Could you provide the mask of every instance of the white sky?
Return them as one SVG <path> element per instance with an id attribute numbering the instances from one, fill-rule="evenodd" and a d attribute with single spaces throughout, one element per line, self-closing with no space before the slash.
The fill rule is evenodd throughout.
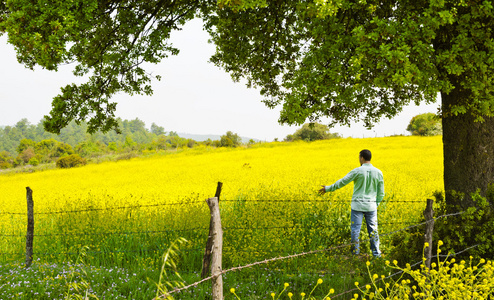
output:
<path id="1" fill-rule="evenodd" d="M 259 139 L 265 141 L 271 141 L 275 138 L 282 139 L 296 130 L 300 126 L 282 126 L 278 124 L 279 109 L 270 110 L 261 102 L 262 98 L 257 90 L 247 88 L 244 83 L 234 83 L 227 73 L 207 61 L 214 52 L 214 45 L 206 43 L 209 37 L 202 29 L 201 21 L 195 20 L 188 23 L 183 30 L 172 35 L 171 41 L 180 51 L 180 55 L 167 58 L 157 65 L 151 65 L 145 69 L 152 74 L 163 76 L 161 81 L 153 81 L 152 86 L 155 93 L 151 96 L 132 96 L 121 94 L 114 96 L 112 100 L 118 103 L 116 116 L 130 120 L 138 118 L 146 123 L 146 127 L 150 127 L 153 122 L 164 127 L 166 131 L 173 131 L 194 134 L 210 134 L 221 135 L 230 130 L 244 137 Z M 0 65 L 2 70 L 0 74 L 0 125 L 13 125 L 23 118 L 27 118 L 32 124 L 37 124 L 43 116 L 50 113 L 52 98 L 59 93 L 62 86 L 82 79 L 73 77 L 71 70 L 72 66 L 62 66 L 57 73 L 38 68 L 33 72 L 17 62 L 13 46 L 7 43 L 7 35 L 0 37 Z M 362 124 L 354 124 L 350 127 L 335 127 L 330 132 L 338 132 L 345 137 L 363 137 L 386 136 L 397 134 L 409 134 L 405 130 L 411 118 L 419 113 L 436 112 L 439 104 L 432 105 L 408 106 L 392 120 L 384 119 L 371 130 L 366 130 Z"/>

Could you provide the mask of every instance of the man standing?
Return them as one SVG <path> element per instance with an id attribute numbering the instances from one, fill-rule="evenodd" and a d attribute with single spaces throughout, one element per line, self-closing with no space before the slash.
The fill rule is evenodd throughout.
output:
<path id="1" fill-rule="evenodd" d="M 359 159 L 361 166 L 350 171 L 346 176 L 329 186 L 323 186 L 319 191 L 320 195 L 337 190 L 345 186 L 351 182 L 355 182 L 351 204 L 351 239 L 353 246 L 352 252 L 356 255 L 359 254 L 359 236 L 363 219 L 365 217 L 372 253 L 374 257 L 380 257 L 381 253 L 379 247 L 377 208 L 379 204 L 383 199 L 384 195 L 384 184 L 383 175 L 381 171 L 373 166 L 370 162 L 372 156 L 370 150 L 362 150 L 359 154 Z"/>

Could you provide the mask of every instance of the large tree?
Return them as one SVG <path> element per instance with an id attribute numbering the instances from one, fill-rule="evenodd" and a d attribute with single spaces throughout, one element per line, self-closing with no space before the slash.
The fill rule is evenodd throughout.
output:
<path id="1" fill-rule="evenodd" d="M 143 0 L 111 1 L 85 0 L 63 1 L 4 0 L 0 2 L 0 32 L 7 32 L 11 43 L 16 47 L 19 61 L 32 69 L 36 64 L 54 71 L 61 64 L 77 61 L 76 75 L 89 76 L 87 83 L 67 85 L 53 101 L 53 108 L 45 123 L 47 130 L 57 132 L 71 120 L 89 119 L 89 131 L 107 130 L 117 125 L 114 116 L 115 104 L 110 101 L 111 96 L 119 92 L 151 94 L 150 77 L 141 66 L 145 62 L 155 63 L 179 51 L 168 43 L 170 32 L 181 27 L 186 21 L 199 15 L 203 18 L 218 50 L 211 60 L 230 73 L 234 79 L 246 78 L 249 85 L 259 87 L 268 107 L 282 106 L 280 123 L 300 124 L 328 116 L 333 123 L 349 124 L 353 121 L 362 121 L 369 127 L 383 117 L 393 118 L 410 102 L 434 102 L 441 95 L 443 128 L 445 189 L 461 191 L 468 196 L 465 200 L 449 197 L 450 204 L 473 205 L 468 195 L 479 187 L 483 193 L 494 178 L 494 40 L 492 34 L 494 23 L 492 2 L 477 0 L 333 0 L 282 1 L 246 0 L 193 1 L 187 0 Z"/>
<path id="2" fill-rule="evenodd" d="M 246 78 L 249 85 L 259 87 L 269 107 L 282 105 L 280 123 L 301 124 L 307 120 L 314 121 L 326 116 L 334 123 L 349 124 L 353 121 L 362 121 L 369 127 L 383 117 L 393 118 L 409 103 L 434 102 L 440 94 L 442 103 L 440 112 L 443 122 L 444 166 L 444 181 L 448 203 L 465 207 L 473 205 L 469 195 L 479 189 L 484 196 L 488 185 L 494 181 L 494 15 L 492 1 L 464 0 L 407 0 L 353 1 L 346 0 L 326 1 L 219 1 L 224 8 L 207 18 L 209 31 L 218 50 L 211 60 L 229 72 L 234 79 Z M 465 198 L 450 195 L 453 190 L 465 194 Z"/>

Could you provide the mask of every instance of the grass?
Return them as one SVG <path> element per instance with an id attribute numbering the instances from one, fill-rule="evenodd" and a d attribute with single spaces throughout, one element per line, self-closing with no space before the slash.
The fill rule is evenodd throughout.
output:
<path id="1" fill-rule="evenodd" d="M 160 270 L 156 269 L 143 267 L 138 271 L 115 267 L 92 266 L 85 263 L 83 259 L 75 262 L 45 263 L 38 258 L 30 268 L 25 268 L 22 263 L 9 263 L 0 265 L 0 293 L 3 299 L 69 299 L 90 296 L 100 299 L 153 299 L 156 293 Z M 322 279 L 323 283 L 314 292 L 313 296 L 320 300 L 331 289 L 335 289 L 336 293 L 343 292 L 354 287 L 354 281 L 365 282 L 367 271 L 365 263 L 368 258 L 364 256 L 358 257 L 335 256 L 328 259 L 328 269 L 317 273 L 287 272 L 264 265 L 223 275 L 225 299 L 236 299 L 234 295 L 228 292 L 233 287 L 240 299 L 269 299 L 271 293 L 279 294 L 283 289 L 285 282 L 290 285 L 281 299 L 288 299 L 287 292 L 295 294 L 294 299 L 299 299 L 297 295 L 303 292 L 307 294 L 312 290 L 318 279 Z M 211 295 L 211 286 L 209 281 L 175 295 L 175 299 L 209 299 Z M 200 271 L 180 274 L 186 284 L 200 280 Z M 380 274 L 384 272 L 385 263 L 381 258 L 373 262 L 372 267 L 374 271 Z M 173 275 L 167 279 L 176 280 Z"/>

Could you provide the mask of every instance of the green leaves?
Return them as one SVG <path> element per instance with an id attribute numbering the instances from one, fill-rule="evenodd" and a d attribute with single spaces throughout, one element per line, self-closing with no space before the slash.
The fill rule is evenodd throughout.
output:
<path id="1" fill-rule="evenodd" d="M 265 97 L 264 102 L 270 107 L 283 105 L 279 121 L 288 124 L 304 124 L 307 120 L 316 121 L 322 117 L 329 117 L 334 123 L 349 124 L 353 121 L 362 121 L 369 127 L 383 117 L 391 118 L 410 102 L 435 102 L 438 93 L 449 93 L 456 88 L 471 91 L 470 95 L 455 106 L 444 107 L 443 113 L 472 113 L 480 117 L 492 114 L 493 95 L 494 82 L 492 78 L 494 46 L 491 30 L 494 26 L 491 4 L 444 0 L 411 2 L 384 1 L 378 5 L 371 1 L 312 1 L 271 1 L 268 5 L 240 11 L 229 10 L 225 8 L 212 17 L 206 16 L 213 42 L 217 45 L 217 52 L 212 58 L 213 62 L 230 73 L 235 80 L 246 78 L 249 86 L 259 87 Z"/>
<path id="2" fill-rule="evenodd" d="M 115 126 L 114 113 L 116 106 L 110 99 L 116 92 L 151 95 L 150 75 L 141 67 L 146 63 L 156 63 L 180 51 L 167 42 L 171 32 L 199 14 L 203 18 L 217 50 L 211 61 L 229 72 L 234 80 L 246 79 L 248 87 L 258 87 L 268 107 L 282 106 L 279 122 L 298 125 L 328 116 L 334 123 L 349 124 L 354 121 L 363 121 L 368 128 L 383 117 L 391 118 L 410 102 L 435 102 L 438 93 L 448 94 L 457 88 L 466 94 L 460 102 L 443 107 L 443 114 L 472 113 L 478 120 L 494 114 L 494 65 L 493 6 L 490 1 L 476 2 L 445 0 L 424 0 L 408 2 L 388 0 L 382 1 L 313 0 L 307 1 L 223 0 L 217 1 L 98 1 L 94 0 L 54 1 L 9 0 L 0 4 L 0 31 L 6 31 L 18 54 L 18 60 L 30 68 L 38 65 L 54 71 L 61 64 L 76 62 L 74 75 L 90 77 L 84 84 L 66 86 L 55 99 L 45 127 L 55 132 L 71 120 L 90 119 L 90 130 L 107 130 Z"/>
<path id="3" fill-rule="evenodd" d="M 94 132 L 98 130 L 107 131 L 117 127 L 114 114 L 117 105 L 109 100 L 118 92 L 152 95 L 150 83 L 152 77 L 141 67 L 145 63 L 157 63 L 168 56 L 178 54 L 178 50 L 167 42 L 171 31 L 177 29 L 187 20 L 193 18 L 199 6 L 197 1 L 111 1 L 82 0 L 66 1 L 47 1 L 11 0 L 6 3 L 6 11 L 1 11 L 0 28 L 4 28 L 9 35 L 9 40 L 16 48 L 19 61 L 31 69 L 38 65 L 47 69 L 56 71 L 59 65 L 76 62 L 74 75 L 88 77 L 87 82 L 78 85 L 72 84 L 62 88 L 62 93 L 54 98 L 52 110 L 46 121 L 45 126 L 47 130 L 57 133 L 72 120 L 89 120 L 88 132 Z"/>

